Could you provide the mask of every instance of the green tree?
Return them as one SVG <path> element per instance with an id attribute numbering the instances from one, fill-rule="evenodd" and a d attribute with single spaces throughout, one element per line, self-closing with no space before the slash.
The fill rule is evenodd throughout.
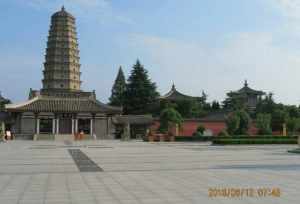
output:
<path id="1" fill-rule="evenodd" d="M 238 110 L 230 114 L 229 115 L 226 120 L 227 130 L 229 134 L 234 135 L 241 135 L 248 134 L 249 126 L 250 128 L 251 119 L 249 115 L 246 111 L 242 110 Z"/>
<path id="2" fill-rule="evenodd" d="M 197 128 L 196 133 L 195 131 L 194 136 L 203 136 L 204 133 L 206 129 L 205 128 L 203 125 L 199 125 Z"/>
<path id="3" fill-rule="evenodd" d="M 135 65 L 134 65 L 130 75 L 127 82 L 125 94 L 124 107 L 124 112 L 127 114 L 146 114 L 153 113 L 158 101 L 159 94 L 156 90 L 156 84 L 150 81 L 147 70 L 141 64 L 138 59 Z"/>
<path id="4" fill-rule="evenodd" d="M 223 107 L 224 109 L 233 110 L 237 110 L 246 109 L 246 107 L 245 98 L 233 92 L 229 92 L 228 94 L 227 92 L 227 96 L 226 98 L 223 102 Z"/>
<path id="5" fill-rule="evenodd" d="M 234 135 L 238 129 L 240 124 L 240 119 L 238 115 L 234 113 L 232 113 L 228 115 L 226 119 L 227 132 L 231 135 Z"/>
<path id="6" fill-rule="evenodd" d="M 264 114 L 260 113 L 257 115 L 256 122 L 256 126 L 258 129 L 258 134 L 263 135 L 267 135 L 272 134 L 271 123 L 271 114 Z"/>
<path id="7" fill-rule="evenodd" d="M 278 108 L 277 110 L 276 108 L 272 114 L 272 129 L 275 130 L 282 130 L 282 125 L 287 122 L 288 118 L 289 118 L 289 114 L 283 109 L 282 108 L 280 109 Z"/>
<path id="8" fill-rule="evenodd" d="M 286 106 L 286 111 L 288 112 L 289 116 L 289 117 L 294 118 L 299 118 L 300 116 L 300 112 L 298 108 L 299 107 L 297 107 L 293 105 L 291 106 Z"/>
<path id="9" fill-rule="evenodd" d="M 300 126 L 300 119 L 298 118 L 293 117 L 288 119 L 287 120 L 287 124 L 286 122 L 288 133 L 289 131 L 289 134 L 295 135 L 295 133 L 299 130 Z"/>
<path id="10" fill-rule="evenodd" d="M 182 117 L 179 112 L 172 107 L 168 107 L 161 111 L 160 118 L 160 124 L 159 131 L 163 133 L 167 132 L 171 126 L 172 127 L 173 125 L 177 125 L 181 126 L 183 120 Z"/>
<path id="11" fill-rule="evenodd" d="M 260 113 L 267 114 L 271 114 L 271 129 L 277 131 L 281 131 L 284 123 L 286 123 L 289 117 L 298 117 L 298 111 L 296 107 L 290 106 L 286 106 L 282 104 L 278 104 L 274 102 L 272 93 L 269 93 L 266 97 L 259 102 L 256 108 L 256 116 Z"/>
<path id="12" fill-rule="evenodd" d="M 240 135 L 248 134 L 248 131 L 251 123 L 251 119 L 249 115 L 246 111 L 242 110 L 238 110 L 240 111 L 236 111 L 236 113 L 240 119 L 239 127 L 237 131 L 236 130 L 236 134 L 242 134 Z"/>
<path id="13" fill-rule="evenodd" d="M 118 72 L 118 73 L 111 91 L 111 95 L 109 99 L 110 101 L 110 105 L 117 106 L 123 106 L 124 104 L 125 93 L 126 87 L 126 82 L 124 74 L 121 65 Z"/>
<path id="14" fill-rule="evenodd" d="M 214 100 L 212 103 L 211 108 L 213 111 L 220 110 L 221 109 L 220 106 L 219 102 Z"/>
<path id="15" fill-rule="evenodd" d="M 3 97 L 2 96 L 0 91 L 0 111 L 4 111 L 5 107 L 6 104 L 10 104 L 12 102 L 10 100 Z"/>
<path id="16" fill-rule="evenodd" d="M 274 101 L 272 92 L 271 94 L 270 92 L 265 98 L 260 100 L 258 103 L 256 107 L 256 114 L 261 113 L 265 113 L 272 114 L 275 110 L 276 108 L 277 110 L 277 105 Z"/>

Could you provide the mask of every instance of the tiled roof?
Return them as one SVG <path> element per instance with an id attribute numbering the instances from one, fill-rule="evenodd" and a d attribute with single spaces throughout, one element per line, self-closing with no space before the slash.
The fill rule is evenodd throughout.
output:
<path id="1" fill-rule="evenodd" d="M 244 87 L 237 91 L 239 93 L 251 93 L 259 95 L 263 95 L 264 93 L 265 92 L 255 90 L 250 88 L 251 87 Z"/>
<path id="2" fill-rule="evenodd" d="M 65 10 L 64 6 L 63 6 L 60 11 L 57 12 L 53 14 L 53 17 L 64 16 L 68 16 L 74 19 L 75 19 L 74 16 Z"/>
<path id="3" fill-rule="evenodd" d="M 244 93 L 260 95 L 264 95 L 265 93 L 262 91 L 258 91 L 253 89 L 248 86 L 248 82 L 246 81 L 245 80 L 244 87 L 237 91 L 236 93 L 242 94 Z"/>
<path id="4" fill-rule="evenodd" d="M 173 85 L 171 90 L 166 94 L 160 97 L 161 99 L 172 100 L 185 100 L 196 99 L 200 97 L 197 97 L 190 96 L 183 94 L 176 90 L 175 86 Z"/>
<path id="5" fill-rule="evenodd" d="M 118 107 L 113 107 L 105 104 L 93 99 L 89 98 L 61 98 L 46 96 L 38 96 L 24 103 L 18 104 L 14 104 L 6 105 L 6 110 L 12 112 L 57 112 L 72 113 L 85 112 L 100 113 L 115 114 L 119 114 L 123 111 Z"/>

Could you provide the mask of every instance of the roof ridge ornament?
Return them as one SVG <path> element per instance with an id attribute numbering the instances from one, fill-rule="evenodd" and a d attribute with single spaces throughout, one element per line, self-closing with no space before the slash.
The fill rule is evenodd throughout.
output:
<path id="1" fill-rule="evenodd" d="M 173 82 L 171 90 L 175 91 L 176 89 L 175 84 Z"/>

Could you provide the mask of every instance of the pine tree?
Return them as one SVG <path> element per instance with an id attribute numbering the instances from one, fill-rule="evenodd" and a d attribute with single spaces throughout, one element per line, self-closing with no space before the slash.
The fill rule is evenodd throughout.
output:
<path id="1" fill-rule="evenodd" d="M 140 63 L 138 59 L 136 63 L 133 67 L 133 70 L 132 70 L 127 82 L 126 88 L 124 111 L 127 114 L 147 114 L 152 113 L 156 106 L 156 103 L 159 95 L 157 91 L 156 90 L 156 84 L 152 82 L 149 78 L 147 70 Z"/>
<path id="2" fill-rule="evenodd" d="M 126 88 L 126 81 L 121 65 L 118 72 L 118 73 L 111 91 L 111 97 L 109 98 L 110 102 L 110 105 L 117 106 L 123 106 L 124 104 L 124 96 Z"/>

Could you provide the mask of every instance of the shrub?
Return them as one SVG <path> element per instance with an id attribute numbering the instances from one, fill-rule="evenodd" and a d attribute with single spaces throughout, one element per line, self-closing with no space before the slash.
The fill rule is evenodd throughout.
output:
<path id="1" fill-rule="evenodd" d="M 220 137 L 229 137 L 230 136 L 226 130 L 222 130 L 218 135 Z"/>
<path id="2" fill-rule="evenodd" d="M 295 136 L 268 136 L 264 135 L 266 136 L 246 136 L 230 137 L 226 138 L 222 137 L 218 138 L 219 137 L 215 137 L 212 144 L 232 145 L 243 144 L 297 144 L 297 137 Z"/>
<path id="3" fill-rule="evenodd" d="M 228 133 L 232 135 L 235 134 L 235 133 L 238 128 L 240 124 L 240 119 L 236 114 L 232 113 L 226 118 L 226 124 Z"/>
<path id="4" fill-rule="evenodd" d="M 163 133 L 166 133 L 172 125 L 176 125 L 176 124 L 180 126 L 181 125 L 183 120 L 182 117 L 178 111 L 177 111 L 172 107 L 168 107 L 161 111 L 160 118 L 160 124 L 159 131 Z"/>
<path id="5" fill-rule="evenodd" d="M 258 130 L 258 134 L 263 135 L 267 135 L 272 134 L 271 125 L 271 115 L 269 114 L 261 114 L 261 113 L 257 115 L 256 123 L 256 127 L 260 130 Z"/>
<path id="6" fill-rule="evenodd" d="M 289 134 L 294 135 L 297 130 L 299 130 L 300 126 L 300 119 L 298 118 L 296 118 L 292 117 L 294 118 L 289 118 L 287 121 L 287 128 L 289 132 Z"/>
<path id="7" fill-rule="evenodd" d="M 206 128 L 202 125 L 199 125 L 197 128 L 196 132 L 193 133 L 193 136 L 199 137 L 203 136 L 205 129 Z"/>
<path id="8" fill-rule="evenodd" d="M 242 110 L 238 110 L 230 114 L 229 115 L 226 120 L 227 129 L 228 133 L 232 135 L 243 134 L 247 134 L 248 130 L 250 125 L 251 119 L 249 115 L 246 111 Z"/>

